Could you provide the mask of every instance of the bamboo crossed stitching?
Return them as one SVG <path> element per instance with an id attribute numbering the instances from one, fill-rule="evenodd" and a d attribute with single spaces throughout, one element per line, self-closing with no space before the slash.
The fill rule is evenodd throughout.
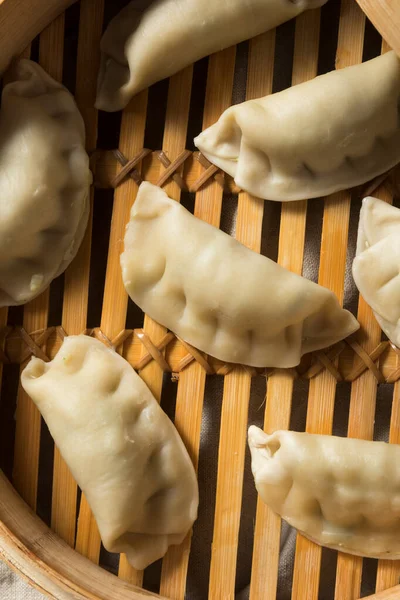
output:
<path id="1" fill-rule="evenodd" d="M 114 158 L 122 167 L 118 174 L 110 181 L 110 187 L 115 188 L 122 184 L 127 178 L 132 178 L 139 186 L 143 179 L 140 169 L 140 165 L 143 160 L 153 153 L 165 168 L 164 172 L 154 184 L 161 187 L 170 179 L 175 181 L 182 191 L 197 192 L 204 184 L 213 178 L 224 190 L 225 186 L 225 174 L 209 162 L 207 158 L 199 152 L 195 152 L 185 149 L 172 162 L 163 150 L 154 152 L 148 148 L 144 148 L 131 159 L 129 159 L 118 149 L 112 150 L 111 152 Z M 182 175 L 183 168 L 186 161 L 191 156 L 200 163 L 205 170 L 198 179 L 189 186 L 186 183 Z M 91 154 L 91 168 L 95 172 L 99 158 L 105 151 L 98 149 Z"/>
<path id="2" fill-rule="evenodd" d="M 196 193 L 211 180 L 216 181 L 224 191 L 227 187 L 227 178 L 225 173 L 209 161 L 201 152 L 184 149 L 172 162 L 163 150 L 155 151 L 144 148 L 129 160 L 119 149 L 115 149 L 110 152 L 122 168 L 115 177 L 110 180 L 107 187 L 116 188 L 125 182 L 127 178 L 131 178 L 139 185 L 144 181 L 141 171 L 141 162 L 151 155 L 155 156 L 165 169 L 164 173 L 153 183 L 161 187 L 172 178 L 182 191 Z M 399 186 L 397 180 L 397 168 L 394 168 L 370 181 L 359 189 L 359 197 L 364 197 L 372 194 L 384 183 L 388 183 L 394 196 L 399 193 Z M 193 182 L 188 186 L 183 173 L 186 161 L 192 157 L 204 168 L 203 173 Z M 91 167 L 95 173 L 100 156 L 110 151 L 97 149 L 91 155 Z M 237 192 L 241 192 L 240 188 L 236 188 Z"/>
<path id="3" fill-rule="evenodd" d="M 131 365 L 139 371 L 154 359 L 163 371 L 171 373 L 173 380 L 179 380 L 179 373 L 194 361 L 198 362 L 208 374 L 226 375 L 238 365 L 220 363 L 215 365 L 209 357 L 170 332 L 166 334 L 158 344 L 154 343 L 143 329 L 123 330 L 112 340 L 103 333 L 99 327 L 81 332 L 99 339 L 110 348 L 119 349 L 134 335 L 144 347 L 145 351 L 139 361 Z M 400 378 L 400 365 L 386 379 L 376 364 L 382 354 L 390 345 L 400 358 L 400 351 L 388 342 L 382 342 L 369 354 L 351 337 L 326 351 L 317 351 L 312 354 L 313 362 L 306 370 L 302 370 L 301 366 L 290 370 L 294 377 L 300 377 L 304 379 L 311 379 L 326 369 L 338 382 L 345 381 L 352 382 L 367 370 L 372 372 L 378 383 L 393 383 Z M 163 150 L 154 153 L 166 170 L 155 183 L 161 187 L 170 179 L 174 180 L 182 191 L 196 192 L 211 179 L 215 180 L 224 190 L 226 182 L 224 173 L 211 163 L 199 152 L 194 152 L 184 149 L 172 163 Z M 24 364 L 32 355 L 47 362 L 51 359 L 43 349 L 53 333 L 62 341 L 67 334 L 61 326 L 49 328 L 29 334 L 24 328 L 15 326 L 0 330 L 0 363 L 7 364 L 11 363 Z M 143 160 L 154 152 L 149 149 L 144 148 L 130 160 L 118 149 L 112 151 L 114 158 L 118 161 L 122 168 L 111 182 L 111 187 L 116 188 L 128 178 L 132 179 L 139 185 L 143 180 L 139 168 Z M 349 374 L 345 378 L 337 367 L 337 360 L 347 345 L 360 359 Z M 192 156 L 203 166 L 204 172 L 188 187 L 182 175 L 185 161 Z M 168 345 L 176 339 L 188 352 L 180 361 L 174 371 L 165 358 L 165 351 Z M 7 352 L 7 344 L 12 335 L 18 337 L 25 345 L 16 360 L 11 360 Z M 387 179 L 391 179 L 391 171 L 367 184 L 363 194 L 370 194 Z M 239 365 L 252 376 L 261 375 L 268 377 L 276 371 L 272 368 L 255 368 L 243 365 Z M 92 155 L 92 166 L 94 171 L 101 150 L 96 150 Z"/>
<path id="4" fill-rule="evenodd" d="M 171 332 L 167 332 L 159 343 L 155 344 L 143 329 L 123 330 L 113 339 L 105 335 L 100 328 L 83 330 L 83 334 L 92 336 L 99 340 L 109 347 L 118 350 L 128 349 L 125 345 L 134 342 L 130 338 L 134 337 L 138 339 L 144 348 L 141 358 L 135 362 L 131 363 L 134 368 L 139 371 L 152 361 L 156 361 L 162 371 L 170 373 L 173 380 L 179 380 L 179 373 L 196 360 L 208 374 L 226 375 L 235 368 L 243 368 L 252 376 L 260 375 L 268 377 L 277 370 L 270 368 L 257 368 L 240 365 L 226 364 L 215 361 L 189 344 L 180 339 Z M 387 342 L 381 342 L 369 355 L 352 336 L 325 351 L 317 351 L 312 354 L 312 364 L 304 370 L 300 367 L 289 369 L 295 378 L 312 379 L 326 368 L 338 382 L 343 381 L 352 382 L 369 369 L 379 383 L 393 383 L 400 378 L 400 365 L 386 378 L 376 364 L 380 357 L 390 346 L 400 356 L 400 351 Z M 29 333 L 22 327 L 5 327 L 0 332 L 0 362 L 6 364 L 14 363 L 23 364 L 32 356 L 40 358 L 46 362 L 50 361 L 53 356 L 49 356 L 45 351 L 46 347 L 52 336 L 62 342 L 67 334 L 61 326 L 49 328 Z M 337 365 L 337 360 L 346 347 L 351 348 L 358 359 L 350 373 L 345 377 L 340 371 Z M 179 360 L 174 369 L 168 362 L 165 353 L 167 348 L 171 343 L 178 341 L 188 353 Z M 22 345 L 17 355 L 13 352 L 11 358 L 7 348 L 13 340 L 14 344 L 17 339 Z"/>

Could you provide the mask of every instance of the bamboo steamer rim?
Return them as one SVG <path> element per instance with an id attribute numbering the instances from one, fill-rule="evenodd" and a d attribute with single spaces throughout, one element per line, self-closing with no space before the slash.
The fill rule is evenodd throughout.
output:
<path id="1" fill-rule="evenodd" d="M 73 550 L 45 525 L 20 497 L 0 470 L 0 553 L 10 567 L 42 593 L 59 600 L 143 600 L 162 597 L 131 585 L 104 570 Z M 82 587 L 83 578 L 86 583 L 86 588 Z"/>
<path id="2" fill-rule="evenodd" d="M 150 593 L 129 584 L 102 569 L 73 550 L 48 528 L 24 502 L 0 470 L 0 555 L 10 568 L 40 592 L 56 600 L 119 600 L 146 600 L 150 598 L 162 600 L 168 600 L 164 597 Z M 370 596 L 363 600 L 397 600 L 400 595 L 400 585 L 389 590 Z M 78 573 L 84 573 L 88 585 L 87 590 L 83 588 L 78 577 Z"/>
<path id="3" fill-rule="evenodd" d="M 399 33 L 400 27 L 400 4 L 395 0 L 357 0 L 358 3 L 367 16 L 382 36 L 395 52 L 400 56 L 400 37 Z"/>

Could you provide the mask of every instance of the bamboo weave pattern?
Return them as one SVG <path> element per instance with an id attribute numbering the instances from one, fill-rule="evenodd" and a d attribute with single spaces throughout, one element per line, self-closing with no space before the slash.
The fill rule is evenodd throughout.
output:
<path id="1" fill-rule="evenodd" d="M 171 332 L 167 332 L 157 344 L 143 329 L 123 329 L 118 335 L 110 339 L 100 328 L 84 329 L 81 334 L 93 336 L 111 348 L 118 350 L 124 348 L 130 363 L 138 372 L 154 360 L 164 372 L 171 373 L 174 380 L 179 379 L 179 374 L 193 362 L 197 361 L 207 374 L 228 375 L 237 365 L 224 363 L 206 355 L 176 336 Z M 378 361 L 388 350 L 399 356 L 400 351 L 388 342 L 381 342 L 369 355 L 352 336 L 327 350 L 315 352 L 305 358 L 313 364 L 305 368 L 303 362 L 299 367 L 285 370 L 291 372 L 296 377 L 311 379 L 326 369 L 334 376 L 337 382 L 345 381 L 352 382 L 369 369 L 379 383 L 394 383 L 400 379 L 400 367 L 395 368 L 388 374 L 382 372 L 377 365 Z M 29 333 L 22 327 L 4 327 L 0 332 L 0 362 L 7 364 L 24 364 L 32 355 L 47 362 L 53 359 L 59 347 L 67 334 L 62 326 L 48 328 Z M 354 365 L 350 372 L 343 373 L 337 365 L 337 360 L 345 349 L 352 350 Z M 242 368 L 252 376 L 261 375 L 268 377 L 277 370 L 272 368 L 257 368 L 241 365 Z M 165 352 L 172 343 L 180 345 L 181 357 L 171 355 L 165 357 Z M 50 342 L 53 350 L 47 353 L 41 348 Z M 133 348 L 133 353 L 129 354 L 129 346 Z M 142 351 L 137 351 L 138 342 Z"/>
<path id="2" fill-rule="evenodd" d="M 171 162 L 164 150 L 153 150 L 144 148 L 131 158 L 127 158 L 119 148 L 111 151 L 97 149 L 91 153 L 91 167 L 95 175 L 94 183 L 96 187 L 115 189 L 130 177 L 138 186 L 145 180 L 161 187 L 171 180 L 175 182 L 183 192 L 197 193 L 208 182 L 215 181 L 225 191 L 238 193 L 242 191 L 234 182 L 232 178 L 210 162 L 201 152 L 185 149 Z M 399 171 L 398 166 L 388 172 L 378 176 L 363 186 L 359 186 L 358 195 L 361 198 L 371 195 L 384 183 L 389 186 L 394 196 L 399 190 L 397 178 Z M 160 177 L 153 177 L 153 171 L 159 172 L 156 166 L 161 163 L 165 170 Z M 146 163 L 146 169 L 140 168 L 141 163 Z M 143 177 L 142 170 L 147 171 L 147 176 Z"/>

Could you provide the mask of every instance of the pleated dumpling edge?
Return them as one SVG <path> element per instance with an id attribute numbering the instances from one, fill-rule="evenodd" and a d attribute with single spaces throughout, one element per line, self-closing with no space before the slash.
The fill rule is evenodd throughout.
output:
<path id="1" fill-rule="evenodd" d="M 142 183 L 131 213 L 131 219 L 126 229 L 124 251 L 121 256 L 122 277 L 129 296 L 149 316 L 172 331 L 185 341 L 206 353 L 228 363 L 237 363 L 260 367 L 292 367 L 298 365 L 303 354 L 329 346 L 350 335 L 360 327 L 351 313 L 341 308 L 337 299 L 331 291 L 283 268 L 273 261 L 247 248 L 226 233 L 195 217 L 177 202 L 170 199 L 163 190 L 149 183 Z"/>
<path id="2" fill-rule="evenodd" d="M 124 7 L 109 24 L 101 41 L 101 62 L 98 80 L 96 107 L 101 110 L 114 111 L 123 109 L 134 95 L 153 84 L 180 71 L 197 60 L 274 28 L 307 10 L 322 6 L 328 0 L 228 0 L 229 2 L 214 0 L 156 0 L 150 3 L 146 0 L 133 0 Z"/>
<path id="3" fill-rule="evenodd" d="M 398 467 L 400 456 L 400 448 L 397 444 L 291 431 L 275 431 L 269 434 L 252 425 L 247 433 L 252 462 L 252 470 L 257 490 L 263 502 L 305 536 L 320 545 L 359 556 L 397 560 L 400 556 L 399 496 L 400 474 Z"/>
<path id="4" fill-rule="evenodd" d="M 365 183 L 396 165 L 400 160 L 400 129 L 398 111 L 400 100 L 400 60 L 394 52 L 389 52 L 367 62 L 330 72 L 277 93 L 232 106 L 223 113 L 218 121 L 195 138 L 194 143 L 211 162 L 232 176 L 240 188 L 259 198 L 284 202 L 321 197 Z"/>
<path id="5" fill-rule="evenodd" d="M 144 382 L 124 358 L 98 340 L 84 335 L 66 337 L 55 358 L 49 364 L 35 357 L 28 363 L 21 376 L 22 385 L 39 409 L 61 454 L 86 497 L 98 525 L 104 546 L 111 552 L 124 552 L 134 567 L 141 570 L 164 555 L 170 545 L 180 544 L 191 528 L 197 516 L 199 498 L 196 474 L 187 450 L 173 423 L 164 412 Z"/>

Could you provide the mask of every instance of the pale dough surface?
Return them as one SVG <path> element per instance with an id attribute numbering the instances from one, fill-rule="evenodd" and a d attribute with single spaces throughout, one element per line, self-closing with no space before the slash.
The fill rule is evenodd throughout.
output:
<path id="1" fill-rule="evenodd" d="M 210 161 L 231 175 L 242 189 L 260 198 L 279 201 L 292 201 L 323 196 L 364 183 L 394 166 L 400 161 L 399 99 L 400 95 L 400 61 L 392 51 L 365 63 L 331 72 L 278 93 L 230 107 L 222 115 L 218 121 L 195 138 L 195 144 Z"/>
<path id="2" fill-rule="evenodd" d="M 150 316 L 199 349 L 224 361 L 260 367 L 292 367 L 298 364 L 303 354 L 329 346 L 353 333 L 359 326 L 353 315 L 341 308 L 334 294 L 327 289 L 288 271 L 271 260 L 250 250 L 222 231 L 196 218 L 178 203 L 170 199 L 163 190 L 149 183 L 142 183 L 132 210 L 125 237 L 125 248 L 121 261 L 124 284 L 132 300 Z"/>
<path id="3" fill-rule="evenodd" d="M 181 544 L 197 516 L 198 500 L 198 485 L 192 462 L 176 429 L 139 376 L 121 356 L 97 340 L 83 335 L 67 337 L 53 361 L 46 363 L 34 357 L 24 371 L 21 378 L 22 385 L 40 410 L 63 457 L 87 499 L 97 522 L 104 546 L 111 552 L 124 552 L 133 566 L 140 571 L 164 555 L 171 544 Z"/>
<path id="4" fill-rule="evenodd" d="M 323 5 L 328 0 L 231 0 L 157 0 L 149 4 L 149 0 L 133 0 L 112 20 L 103 37 L 101 44 L 102 55 L 96 107 L 103 110 L 112 111 L 123 109 L 134 95 L 155 82 L 170 76 L 203 57 L 265 32 L 298 15 L 305 10 Z"/>
<path id="5" fill-rule="evenodd" d="M 4 87 L 0 118 L 0 307 L 22 304 L 37 296 L 46 289 L 53 279 L 65 270 L 77 253 L 86 228 L 89 212 L 89 188 L 91 181 L 88 157 L 85 150 L 85 133 L 83 120 L 72 96 L 64 87 L 55 81 L 36 63 L 22 59 L 17 65 L 11 82 Z"/>
<path id="6" fill-rule="evenodd" d="M 400 210 L 376 198 L 369 197 L 364 199 L 360 215 L 357 244 L 357 254 L 353 264 L 353 277 L 358 288 L 365 300 L 373 309 L 380 326 L 389 338 L 396 346 L 400 347 Z"/>
<path id="7" fill-rule="evenodd" d="M 249 430 L 249 442 L 252 458 L 252 469 L 257 489 L 263 501 L 291 525 L 311 539 L 322 545 L 349 553 L 368 557 L 398 559 L 400 555 L 400 445 L 288 431 L 278 431 L 268 435 L 253 425 Z"/>

